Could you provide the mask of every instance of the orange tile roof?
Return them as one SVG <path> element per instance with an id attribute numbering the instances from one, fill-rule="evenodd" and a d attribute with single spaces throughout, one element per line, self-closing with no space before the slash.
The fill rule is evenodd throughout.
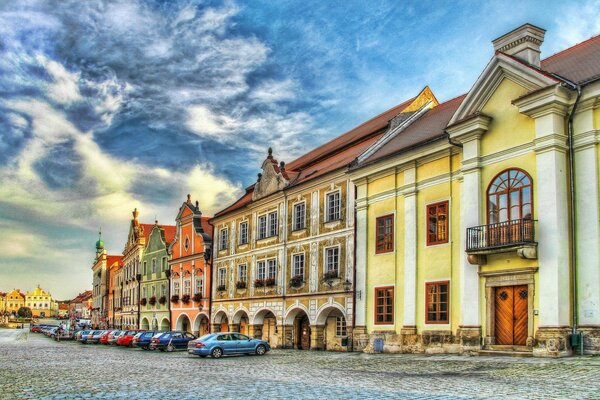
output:
<path id="1" fill-rule="evenodd" d="M 176 231 L 176 226 L 172 225 L 158 225 L 164 232 L 164 237 L 167 244 L 171 243 L 174 239 Z M 151 232 L 155 225 L 156 224 L 139 224 L 143 229 L 143 235 L 145 239 L 146 246 L 148 245 L 150 232 Z"/>
<path id="2" fill-rule="evenodd" d="M 123 257 L 122 255 L 108 255 L 106 256 L 107 264 L 109 267 L 116 263 L 117 263 L 120 265 L 122 265 L 122 261 Z"/>
<path id="3" fill-rule="evenodd" d="M 209 235 L 210 236 L 212 236 L 213 232 L 213 227 L 209 222 L 212 217 L 206 216 L 202 216 L 201 219 L 201 224 L 203 231 Z"/>

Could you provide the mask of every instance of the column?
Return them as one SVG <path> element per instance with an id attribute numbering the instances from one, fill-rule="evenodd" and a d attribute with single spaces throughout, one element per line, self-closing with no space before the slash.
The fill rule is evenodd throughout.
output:
<path id="1" fill-rule="evenodd" d="M 481 225 L 481 211 L 482 201 L 481 175 L 479 163 L 481 134 L 475 134 L 463 140 L 463 157 L 462 168 L 463 178 L 461 188 L 460 199 L 461 249 L 466 249 L 466 232 L 467 228 Z M 473 265 L 469 262 L 467 254 L 462 252 L 460 262 L 460 330 L 466 332 L 470 330 L 480 331 L 480 303 L 478 265 Z"/>
<path id="2" fill-rule="evenodd" d="M 229 323 L 229 328 L 230 332 L 238 332 L 240 331 L 240 327 L 239 323 L 235 324 L 236 323 L 231 323 L 230 325 Z"/>
<path id="3" fill-rule="evenodd" d="M 323 350 L 324 348 L 324 332 L 325 326 L 323 325 L 311 325 L 311 350 Z"/>
<path id="4" fill-rule="evenodd" d="M 367 248 L 368 238 L 367 215 L 368 204 L 367 195 L 367 179 L 362 179 L 354 182 L 356 186 L 357 193 L 356 208 L 356 254 L 355 263 L 356 273 L 355 292 L 356 302 L 353 306 L 355 307 L 355 335 L 366 333 L 366 311 L 367 303 L 366 299 L 368 294 L 366 285 L 367 279 Z"/>
<path id="5" fill-rule="evenodd" d="M 412 187 L 408 191 L 404 193 L 404 278 L 403 287 L 404 293 L 403 310 L 403 324 L 402 333 L 406 335 L 416 335 L 416 312 L 417 290 L 417 214 L 416 169 L 414 166 L 404 171 L 404 187 L 408 186 Z M 397 291 L 398 285 L 395 286 Z"/>
<path id="6" fill-rule="evenodd" d="M 249 336 L 258 339 L 262 339 L 262 333 L 263 325 L 261 324 L 256 324 L 254 325 L 248 325 L 248 328 Z"/>

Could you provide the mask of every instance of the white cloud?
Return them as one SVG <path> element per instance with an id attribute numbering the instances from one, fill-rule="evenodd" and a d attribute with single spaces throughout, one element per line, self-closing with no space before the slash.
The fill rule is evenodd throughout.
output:
<path id="1" fill-rule="evenodd" d="M 61 104 L 68 105 L 83 99 L 80 93 L 78 84 L 80 79 L 80 72 L 70 72 L 65 69 L 63 65 L 55 61 L 51 60 L 40 54 L 39 53 L 36 57 L 37 62 L 42 65 L 53 79 L 53 83 L 49 84 L 47 91 L 50 98 Z"/>
<path id="2" fill-rule="evenodd" d="M 591 0 L 586 2 L 567 3 L 563 13 L 561 11 L 556 19 L 556 33 L 561 42 L 554 45 L 559 49 L 571 46 L 575 44 L 583 41 L 600 32 L 600 0 Z"/>
<path id="3" fill-rule="evenodd" d="M 226 123 L 224 117 L 217 115 L 205 106 L 201 105 L 197 105 L 187 108 L 187 117 L 186 126 L 192 131 L 198 134 L 206 134 L 210 136 L 218 136 L 226 131 L 225 125 Z"/>
<path id="4" fill-rule="evenodd" d="M 267 103 L 293 99 L 296 97 L 296 93 L 299 89 L 297 83 L 290 79 L 279 81 L 267 80 L 258 85 L 250 94 L 250 98 Z"/>

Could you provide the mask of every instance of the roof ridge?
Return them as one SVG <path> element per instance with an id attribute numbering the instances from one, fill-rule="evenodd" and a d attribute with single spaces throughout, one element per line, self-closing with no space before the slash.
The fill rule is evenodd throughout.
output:
<path id="1" fill-rule="evenodd" d="M 591 37 L 564 49 L 557 52 L 541 60 L 540 62 L 545 62 L 566 52 L 571 51 L 576 48 L 580 47 L 595 39 L 596 39 L 600 38 L 600 33 Z"/>

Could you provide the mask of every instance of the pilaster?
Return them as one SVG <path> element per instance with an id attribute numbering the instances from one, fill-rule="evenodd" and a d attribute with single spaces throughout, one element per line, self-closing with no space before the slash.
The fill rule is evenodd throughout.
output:
<path id="1" fill-rule="evenodd" d="M 417 198 L 416 187 L 416 168 L 414 167 L 404 170 L 404 188 L 409 184 L 410 190 L 404 193 L 404 276 L 403 289 L 404 293 L 403 312 L 403 326 L 408 328 L 416 326 L 416 299 L 417 257 L 417 206 L 416 202 Z"/>
<path id="2" fill-rule="evenodd" d="M 356 209 L 356 253 L 355 264 L 356 272 L 355 291 L 356 295 L 355 314 L 355 327 L 366 327 L 366 303 L 367 291 L 366 285 L 367 279 L 367 246 L 368 242 L 367 213 L 368 206 L 367 199 L 367 179 L 363 179 L 355 182 L 357 194 Z"/>

